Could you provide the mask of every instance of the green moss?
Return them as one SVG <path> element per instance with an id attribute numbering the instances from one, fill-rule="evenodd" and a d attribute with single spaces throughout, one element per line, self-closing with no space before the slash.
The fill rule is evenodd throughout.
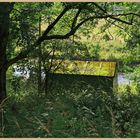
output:
<path id="1" fill-rule="evenodd" d="M 74 61 L 66 60 L 62 62 L 59 68 L 59 69 L 56 70 L 55 73 L 66 74 L 72 74 L 87 75 L 104 76 L 106 76 L 113 77 L 115 73 L 116 66 L 116 62 L 111 62 L 95 61 Z M 53 63 L 56 65 L 60 63 L 60 60 L 55 60 Z M 52 71 L 53 73 L 53 70 Z"/>

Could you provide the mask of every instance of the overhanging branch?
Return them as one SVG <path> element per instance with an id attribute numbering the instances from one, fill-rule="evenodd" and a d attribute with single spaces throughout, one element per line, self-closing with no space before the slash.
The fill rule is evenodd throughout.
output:
<path id="1" fill-rule="evenodd" d="M 121 14 L 111 15 L 109 16 L 110 18 L 118 21 L 126 24 L 131 25 L 133 24 L 133 20 L 134 16 L 136 16 L 140 17 L 140 14 L 138 13 L 128 12 L 130 13 L 125 13 Z M 125 21 L 119 18 L 115 18 L 121 16 L 130 16 L 128 15 L 132 15 L 132 17 L 130 21 Z M 96 7 L 106 14 L 108 14 L 108 12 L 98 4 L 97 3 L 93 3 Z"/>
<path id="2" fill-rule="evenodd" d="M 47 35 L 58 22 L 69 9 L 68 7 L 65 7 L 61 13 L 60 12 L 60 16 L 59 14 L 58 16 L 48 27 L 43 34 L 43 36 Z"/>
<path id="3" fill-rule="evenodd" d="M 73 29 L 75 26 L 78 18 L 82 10 L 81 8 L 79 9 L 78 10 L 73 20 L 71 28 Z"/>
<path id="4" fill-rule="evenodd" d="M 78 29 L 81 26 L 86 22 L 91 20 L 98 19 L 105 19 L 109 18 L 114 20 L 117 21 L 121 22 L 125 24 L 132 25 L 132 21 L 128 22 L 129 21 L 124 21 L 118 17 L 131 15 L 140 16 L 139 14 L 134 13 L 130 13 L 114 15 L 106 14 L 98 16 L 92 16 L 85 19 L 76 25 L 77 19 L 80 14 L 81 11 L 80 8 L 73 19 L 72 25 L 70 31 L 67 33 L 63 35 L 48 35 L 48 34 L 59 21 L 70 8 L 66 7 L 68 8 L 64 8 L 64 9 L 58 16 L 54 21 L 53 23 L 48 26 L 48 27 L 42 35 L 42 36 L 38 38 L 36 42 L 27 49 L 24 51 L 20 53 L 14 58 L 8 61 L 7 66 L 7 68 L 11 65 L 15 63 L 19 60 L 26 58 L 30 51 L 34 50 L 34 49 L 44 41 L 46 40 L 59 39 L 66 39 L 75 34 L 75 33 Z M 105 12 L 105 11 L 101 9 L 101 10 Z"/>

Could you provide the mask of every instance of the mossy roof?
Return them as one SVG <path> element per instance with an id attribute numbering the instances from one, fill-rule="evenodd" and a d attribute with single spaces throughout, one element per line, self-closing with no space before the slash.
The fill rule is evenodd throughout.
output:
<path id="1" fill-rule="evenodd" d="M 54 73 L 67 74 L 72 74 L 87 75 L 102 76 L 113 77 L 115 76 L 116 66 L 116 62 L 104 61 L 81 61 L 75 60 L 77 61 L 73 60 L 62 60 L 64 61 L 59 60 L 56 60 L 52 62 L 56 64 L 55 65 L 59 64 L 59 68 L 57 68 L 54 72 Z"/>

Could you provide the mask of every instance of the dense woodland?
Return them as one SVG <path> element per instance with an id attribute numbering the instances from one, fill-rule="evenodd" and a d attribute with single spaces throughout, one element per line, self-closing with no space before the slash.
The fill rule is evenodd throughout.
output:
<path id="1" fill-rule="evenodd" d="M 0 137 L 140 137 L 140 50 L 140 2 L 115 2 L 67 3 L 62 2 L 34 3 L 1 3 L 0 4 Z M 118 84 L 118 91 L 111 95 L 107 92 L 95 90 L 93 86 L 87 85 L 84 90 L 80 85 L 79 82 L 75 83 L 71 89 L 61 88 L 56 84 L 56 88 L 50 88 L 48 82 L 48 76 L 50 72 L 54 71 L 60 67 L 63 60 L 102 61 L 114 61 L 118 63 L 118 72 L 124 74 L 131 82 L 128 84 Z M 54 61 L 58 59 L 61 60 L 59 64 Z M 65 87 L 65 82 L 63 86 Z"/>

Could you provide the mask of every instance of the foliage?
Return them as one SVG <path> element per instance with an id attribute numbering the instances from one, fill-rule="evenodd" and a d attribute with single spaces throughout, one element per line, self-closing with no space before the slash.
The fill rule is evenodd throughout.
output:
<path id="1" fill-rule="evenodd" d="M 115 3 L 99 2 L 75 3 L 66 3 L 62 2 L 56 3 L 5 3 L 0 4 L 0 77 L 0 88 L 5 87 L 0 90 L 0 100 L 5 98 L 0 104 L 1 121 L 0 132 L 0 137 L 140 137 L 140 121 L 138 112 L 140 111 L 140 84 L 139 77 L 140 70 L 138 65 L 140 56 L 139 27 L 139 19 L 140 15 L 139 13 L 140 3 L 133 3 L 123 2 Z M 119 93 L 110 94 L 104 91 L 101 91 L 90 85 L 83 83 L 75 83 L 70 86 L 68 81 L 63 83 L 62 87 L 58 85 L 53 85 L 58 89 L 49 87 L 52 90 L 43 91 L 47 85 L 47 74 L 51 71 L 52 60 L 63 59 L 94 60 L 114 60 L 120 62 L 119 71 L 127 73 L 131 72 L 131 78 L 133 81 L 135 92 L 128 86 Z M 29 77 L 21 76 L 16 76 L 14 72 L 14 66 L 22 73 L 26 72 L 29 73 Z M 39 72 L 43 74 L 40 81 L 42 88 L 41 94 L 37 92 Z M 7 93 L 8 97 L 2 96 L 6 93 L 5 88 L 7 84 Z M 39 69 L 39 61 L 40 59 L 40 72 Z M 5 76 L 7 70 L 7 80 Z M 107 90 L 110 87 L 106 86 Z M 67 89 L 63 87 L 68 87 Z"/>
<path id="2" fill-rule="evenodd" d="M 4 120 L 3 127 L 3 131 L 1 132 L 1 136 L 6 137 L 139 137 L 139 124 L 140 98 L 139 94 L 132 94 L 128 86 L 126 93 L 120 94 L 115 93 L 113 97 L 104 92 L 97 92 L 90 86 L 83 90 L 79 89 L 78 85 L 75 85 L 75 88 L 71 90 L 62 89 L 58 90 L 53 90 L 47 95 L 37 95 L 34 89 L 30 90 L 20 90 L 18 94 L 16 94 L 10 89 L 11 96 L 4 102 L 3 109 Z M 52 94 L 54 96 L 48 96 Z"/>

